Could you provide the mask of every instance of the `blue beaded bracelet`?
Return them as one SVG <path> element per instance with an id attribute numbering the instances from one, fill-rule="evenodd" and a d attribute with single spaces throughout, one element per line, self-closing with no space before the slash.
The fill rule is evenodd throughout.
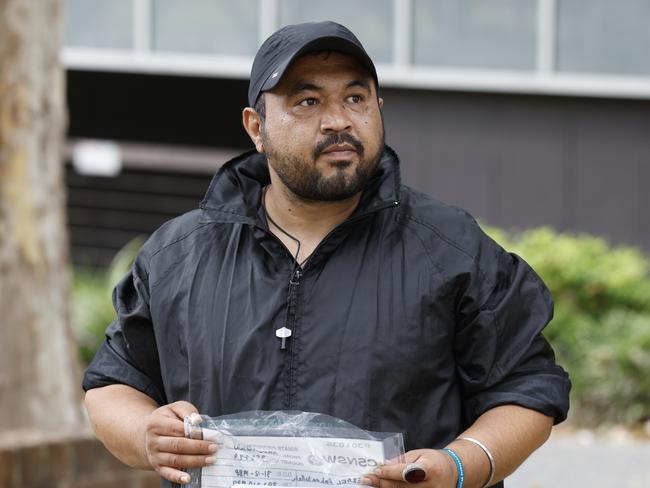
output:
<path id="1" fill-rule="evenodd" d="M 459 456 L 452 450 L 448 448 L 441 449 L 446 452 L 450 456 L 454 462 L 456 466 L 458 475 L 458 480 L 455 488 L 463 488 L 464 480 L 464 468 L 461 460 Z"/>

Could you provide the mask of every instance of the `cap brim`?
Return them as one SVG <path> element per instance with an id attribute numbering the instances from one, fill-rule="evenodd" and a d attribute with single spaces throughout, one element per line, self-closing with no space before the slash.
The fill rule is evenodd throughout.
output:
<path id="1" fill-rule="evenodd" d="M 358 60 L 370 73 L 376 84 L 378 81 L 376 71 L 373 62 L 364 50 L 352 42 L 342 38 L 326 36 L 312 40 L 287 57 L 267 79 L 260 89 L 260 93 L 273 89 L 280 81 L 286 70 L 295 59 L 300 56 L 307 53 L 317 51 L 335 51 L 350 55 Z"/>

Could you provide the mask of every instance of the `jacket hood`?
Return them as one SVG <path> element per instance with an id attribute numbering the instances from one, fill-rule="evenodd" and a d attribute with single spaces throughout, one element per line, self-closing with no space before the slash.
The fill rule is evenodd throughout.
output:
<path id="1" fill-rule="evenodd" d="M 251 224 L 257 220 L 258 209 L 263 187 L 270 183 L 268 164 L 266 157 L 254 150 L 250 150 L 226 162 L 215 175 L 199 207 L 216 219 L 228 221 L 238 221 Z M 358 215 L 399 203 L 399 191 L 401 183 L 399 168 L 399 158 L 392 148 L 385 146 L 375 173 L 364 189 L 360 203 L 353 215 Z"/>

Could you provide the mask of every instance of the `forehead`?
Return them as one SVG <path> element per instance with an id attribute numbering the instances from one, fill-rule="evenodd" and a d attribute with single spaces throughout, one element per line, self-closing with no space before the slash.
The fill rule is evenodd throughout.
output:
<path id="1" fill-rule="evenodd" d="M 343 80 L 348 81 L 354 79 L 368 81 L 370 86 L 373 78 L 369 71 L 354 57 L 339 52 L 329 51 L 325 52 L 310 53 L 303 55 L 294 60 L 284 73 L 280 82 L 272 91 L 277 93 L 284 92 L 297 82 L 305 81 L 316 82 L 320 85 L 330 81 Z"/>

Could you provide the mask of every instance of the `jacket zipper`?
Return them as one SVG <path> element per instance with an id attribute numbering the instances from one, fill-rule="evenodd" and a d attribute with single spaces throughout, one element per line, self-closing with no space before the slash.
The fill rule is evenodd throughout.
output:
<path id="1" fill-rule="evenodd" d="M 327 234 L 320 242 L 314 250 L 307 260 L 306 265 L 308 266 L 312 256 L 315 256 L 322 246 L 328 239 L 331 235 L 343 227 L 363 219 L 372 214 L 384 209 L 397 206 L 400 202 L 396 201 L 391 203 L 382 205 L 375 208 L 362 214 L 358 215 L 353 218 L 347 220 L 338 225 Z"/>
<path id="2" fill-rule="evenodd" d="M 288 352 L 289 356 L 288 360 L 289 364 L 286 382 L 285 395 L 285 409 L 289 410 L 293 408 L 293 399 L 294 361 L 295 355 L 294 346 L 298 340 L 297 313 L 297 304 L 299 293 L 299 288 L 301 284 L 302 272 L 300 267 L 295 263 L 296 267 L 290 278 L 289 286 L 288 307 L 287 319 L 285 327 L 291 331 L 291 335 L 288 347 Z M 389 207 L 397 206 L 400 202 L 396 201 L 391 203 L 380 206 L 346 221 L 338 225 L 325 236 L 311 254 L 310 258 L 315 255 L 330 236 L 344 226 L 362 219 L 371 214 Z M 294 259 L 288 249 L 280 239 L 267 229 L 259 228 L 280 242 L 289 255 Z M 306 264 L 309 265 L 309 258 Z"/>
<path id="3" fill-rule="evenodd" d="M 347 225 L 358 221 L 368 216 L 381 210 L 399 205 L 399 201 L 395 201 L 387 204 L 381 205 L 371 210 L 347 220 L 338 225 L 327 234 L 316 247 L 310 256 L 314 256 L 328 239 L 330 236 L 341 228 Z M 256 227 L 264 232 L 277 241 L 291 258 L 293 261 L 294 258 L 290 251 L 278 237 L 269 230 L 256 224 Z M 308 265 L 310 259 L 308 259 L 306 264 Z"/>
<path id="4" fill-rule="evenodd" d="M 293 398 L 294 364 L 295 352 L 294 348 L 299 334 L 299 330 L 297 316 L 298 312 L 297 308 L 302 274 L 301 269 L 297 267 L 290 279 L 289 285 L 288 308 L 286 327 L 291 330 L 291 339 L 288 346 L 289 350 L 288 352 L 289 356 L 288 360 L 289 364 L 286 381 L 285 400 L 285 408 L 289 409 L 293 408 Z"/>

